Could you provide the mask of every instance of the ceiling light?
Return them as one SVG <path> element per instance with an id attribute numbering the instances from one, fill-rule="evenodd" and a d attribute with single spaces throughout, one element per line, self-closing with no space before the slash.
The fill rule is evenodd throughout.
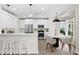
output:
<path id="1" fill-rule="evenodd" d="M 29 14 L 29 17 L 32 17 L 32 14 Z"/>
<path id="2" fill-rule="evenodd" d="M 25 18 L 27 16 L 24 15 L 23 17 Z"/>
<path id="3" fill-rule="evenodd" d="M 13 11 L 17 10 L 15 9 L 17 8 L 12 8 Z"/>
<path id="4" fill-rule="evenodd" d="M 5 5 L 9 7 L 10 5 L 9 4 Z"/>
<path id="5" fill-rule="evenodd" d="M 41 10 L 44 10 L 46 8 L 41 8 Z"/>
<path id="6" fill-rule="evenodd" d="M 29 18 L 30 17 L 32 17 L 32 9 L 31 11 L 32 7 L 32 4 L 29 4 L 30 8 Z"/>
<path id="7" fill-rule="evenodd" d="M 8 17 L 9 18 L 10 18 L 9 14 Z"/>
<path id="8" fill-rule="evenodd" d="M 33 4 L 29 4 L 30 8 L 32 5 Z"/>
<path id="9" fill-rule="evenodd" d="M 60 22 L 60 21 L 57 17 L 57 11 L 56 13 L 56 18 L 52 21 L 55 22 Z"/>
<path id="10" fill-rule="evenodd" d="M 9 16 L 9 9 L 10 5 L 9 4 L 5 5 L 8 7 L 8 18 Z"/>

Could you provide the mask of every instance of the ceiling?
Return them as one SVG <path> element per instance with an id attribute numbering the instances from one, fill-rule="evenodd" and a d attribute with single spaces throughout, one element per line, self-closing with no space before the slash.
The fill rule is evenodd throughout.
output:
<path id="1" fill-rule="evenodd" d="M 33 17 L 45 18 L 54 17 L 56 16 L 56 12 L 57 12 L 57 16 L 58 15 L 72 6 L 72 4 L 34 4 L 31 6 L 31 10 L 29 4 L 10 4 L 9 8 L 8 6 L 5 5 L 7 4 L 2 4 L 1 7 L 5 8 L 5 9 L 10 11 L 11 12 L 15 14 L 20 18 Z"/>

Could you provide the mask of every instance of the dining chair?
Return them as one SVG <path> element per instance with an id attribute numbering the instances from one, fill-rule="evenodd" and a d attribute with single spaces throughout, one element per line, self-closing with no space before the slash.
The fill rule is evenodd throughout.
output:
<path id="1" fill-rule="evenodd" d="M 63 49 L 65 45 L 66 44 L 67 44 L 69 48 L 69 52 L 71 53 L 72 47 L 72 38 L 70 37 L 65 37 L 61 38 L 62 47 L 60 48 Z"/>
<path id="2" fill-rule="evenodd" d="M 54 40 L 53 37 L 48 36 L 44 37 L 46 38 L 46 48 L 47 50 L 48 46 L 52 48 L 52 53 L 55 47 L 53 47 L 53 44 L 57 43 L 56 42 L 55 38 Z"/>

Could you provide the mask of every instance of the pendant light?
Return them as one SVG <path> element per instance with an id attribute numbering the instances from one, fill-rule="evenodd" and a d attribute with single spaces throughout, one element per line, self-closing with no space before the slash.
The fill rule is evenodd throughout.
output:
<path id="1" fill-rule="evenodd" d="M 56 13 L 56 18 L 52 21 L 55 22 L 60 22 L 60 21 L 57 17 L 57 11 Z"/>
<path id="2" fill-rule="evenodd" d="M 58 34 L 58 29 L 59 25 L 58 27 L 60 21 L 57 17 L 57 11 L 56 14 L 56 18 L 52 21 L 54 22 L 56 27 L 55 28 L 55 36 L 59 35 Z"/>
<path id="3" fill-rule="evenodd" d="M 29 4 L 30 8 L 32 5 L 33 4 Z"/>
<path id="4" fill-rule="evenodd" d="M 32 11 L 31 10 L 32 4 L 29 4 L 30 8 L 30 11 L 29 16 L 32 17 Z"/>
<path id="5" fill-rule="evenodd" d="M 8 18 L 9 16 L 9 9 L 10 5 L 9 4 L 5 5 L 8 7 Z"/>

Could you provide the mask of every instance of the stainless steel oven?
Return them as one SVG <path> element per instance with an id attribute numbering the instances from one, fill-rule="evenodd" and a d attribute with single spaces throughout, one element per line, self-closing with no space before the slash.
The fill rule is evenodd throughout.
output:
<path id="1" fill-rule="evenodd" d="M 38 33 L 38 39 L 44 39 L 44 30 L 39 30 Z"/>
<path id="2" fill-rule="evenodd" d="M 38 25 L 38 39 L 44 39 L 44 25 Z"/>

